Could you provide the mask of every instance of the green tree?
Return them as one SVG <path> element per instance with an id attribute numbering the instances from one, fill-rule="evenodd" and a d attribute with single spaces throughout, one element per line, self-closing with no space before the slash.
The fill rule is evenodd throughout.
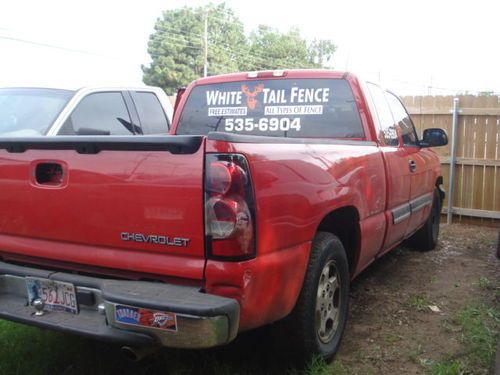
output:
<path id="1" fill-rule="evenodd" d="M 157 19 L 154 29 L 154 33 L 149 37 L 148 50 L 152 60 L 149 67 L 142 66 L 144 83 L 162 87 L 169 94 L 175 93 L 177 89 L 202 76 L 204 65 L 204 42 L 203 38 L 205 17 L 208 17 L 208 75 L 239 71 L 239 61 L 246 46 L 246 39 L 242 22 L 223 3 L 218 5 L 211 4 L 206 6 L 195 8 L 184 7 L 180 9 L 164 11 L 162 17 Z M 238 46 L 237 50 L 233 50 L 230 46 Z"/>
<path id="2" fill-rule="evenodd" d="M 301 36 L 298 28 L 293 28 L 287 33 L 282 33 L 276 29 L 264 25 L 260 25 L 257 30 L 251 33 L 250 37 L 249 58 L 248 63 L 242 62 L 243 70 L 282 69 L 305 68 L 321 68 L 333 55 L 335 48 L 333 42 L 326 40 L 315 40 L 310 44 Z"/>
<path id="3" fill-rule="evenodd" d="M 275 29 L 265 25 L 259 25 L 256 31 L 250 33 L 250 48 L 249 50 L 251 58 L 248 59 L 248 63 L 242 62 L 244 67 L 248 70 L 299 68 L 309 67 L 309 61 L 306 41 L 301 37 L 298 28 L 291 29 L 288 33 L 284 34 Z"/>
<path id="4" fill-rule="evenodd" d="M 336 47 L 331 40 L 326 40 L 316 39 L 309 45 L 308 49 L 310 61 L 317 65 L 317 66 L 322 67 L 326 66 L 331 60 L 336 49 Z"/>

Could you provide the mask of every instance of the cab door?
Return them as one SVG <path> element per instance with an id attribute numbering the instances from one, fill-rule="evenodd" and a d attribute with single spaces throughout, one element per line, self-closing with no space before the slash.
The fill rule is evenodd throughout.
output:
<path id="1" fill-rule="evenodd" d="M 427 218 L 430 212 L 430 208 L 432 204 L 434 183 L 432 171 L 430 167 L 430 156 L 426 150 L 420 148 L 416 131 L 411 119 L 403 105 L 397 96 L 390 92 L 386 92 L 387 101 L 391 109 L 396 125 L 403 151 L 407 160 L 410 178 L 410 193 L 409 197 L 410 213 L 410 219 L 406 230 L 405 237 L 408 237 L 420 227 Z"/>
<path id="2" fill-rule="evenodd" d="M 412 173 L 409 166 L 409 159 L 408 150 L 402 146 L 395 121 L 390 108 L 384 91 L 376 85 L 368 83 L 367 88 L 371 98 L 367 98 L 373 114 L 375 126 L 377 131 L 378 140 L 384 160 L 386 173 L 387 184 L 386 200 L 387 204 L 385 210 L 386 220 L 387 224 L 384 242 L 379 254 L 386 252 L 403 240 L 408 230 L 411 215 L 410 202 L 411 183 Z"/>

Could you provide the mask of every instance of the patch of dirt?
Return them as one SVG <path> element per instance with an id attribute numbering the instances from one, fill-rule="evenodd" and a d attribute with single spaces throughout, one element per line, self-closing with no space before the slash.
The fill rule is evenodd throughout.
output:
<path id="1" fill-rule="evenodd" d="M 402 373 L 407 374 L 421 374 L 426 372 L 426 363 L 461 357 L 466 350 L 461 341 L 460 327 L 453 324 L 453 319 L 459 310 L 468 304 L 484 301 L 491 305 L 499 303 L 498 290 L 500 283 L 500 262 L 495 255 L 498 229 L 460 225 L 441 225 L 440 241 L 436 249 L 426 253 L 399 248 L 374 263 L 354 281 L 351 287 L 351 304 L 348 324 L 338 358 L 349 373 L 372 374 Z M 439 307 L 440 312 L 432 312 L 428 305 Z"/>

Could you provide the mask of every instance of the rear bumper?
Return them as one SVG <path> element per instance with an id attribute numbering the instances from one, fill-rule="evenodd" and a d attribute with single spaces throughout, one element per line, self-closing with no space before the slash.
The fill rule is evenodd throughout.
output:
<path id="1" fill-rule="evenodd" d="M 235 338 L 239 327 L 239 303 L 234 299 L 200 293 L 199 288 L 151 282 L 114 280 L 97 278 L 31 268 L 0 262 L 0 318 L 60 331 L 72 333 L 131 346 L 150 346 L 157 345 L 182 348 L 206 348 L 226 344 Z M 40 316 L 36 316 L 34 307 L 29 305 L 25 279 L 28 276 L 75 284 L 79 310 L 78 314 L 59 312 L 46 312 Z M 129 323 L 125 324 L 119 321 L 116 312 L 117 306 L 129 307 L 133 310 L 166 313 L 170 316 L 175 316 L 176 323 L 174 329 L 165 329 Z"/>

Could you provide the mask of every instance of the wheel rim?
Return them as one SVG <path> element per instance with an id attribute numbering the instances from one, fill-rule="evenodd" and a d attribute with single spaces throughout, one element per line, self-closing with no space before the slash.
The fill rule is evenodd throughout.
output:
<path id="1" fill-rule="evenodd" d="M 337 330 L 339 322 L 340 296 L 340 279 L 335 262 L 332 260 L 325 264 L 320 276 L 318 283 L 315 316 L 316 330 L 319 340 L 325 344 L 331 341 Z"/>

